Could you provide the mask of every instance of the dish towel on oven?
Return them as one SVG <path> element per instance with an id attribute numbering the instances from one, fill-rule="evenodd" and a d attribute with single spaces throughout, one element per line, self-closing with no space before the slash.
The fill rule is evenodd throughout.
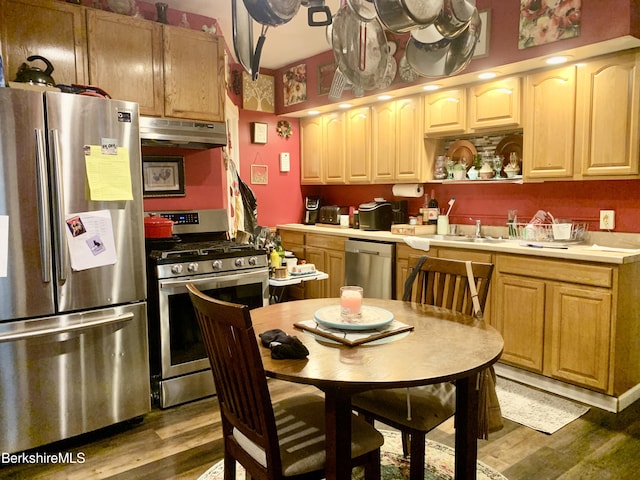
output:
<path id="1" fill-rule="evenodd" d="M 295 336 L 291 336 L 279 329 L 272 329 L 259 334 L 263 346 L 270 348 L 271 352 L 271 357 L 275 359 L 302 359 L 307 357 L 309 352 L 305 345 Z"/>

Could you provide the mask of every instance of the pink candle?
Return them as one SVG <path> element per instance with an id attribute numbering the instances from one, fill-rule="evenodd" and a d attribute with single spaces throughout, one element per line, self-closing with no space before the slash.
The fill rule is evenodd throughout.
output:
<path id="1" fill-rule="evenodd" d="M 363 294 L 362 287 L 352 286 L 348 286 L 344 287 L 341 287 L 341 297 L 340 301 L 341 307 L 341 314 L 349 319 L 359 318 L 361 315 L 361 310 L 363 299 Z"/>

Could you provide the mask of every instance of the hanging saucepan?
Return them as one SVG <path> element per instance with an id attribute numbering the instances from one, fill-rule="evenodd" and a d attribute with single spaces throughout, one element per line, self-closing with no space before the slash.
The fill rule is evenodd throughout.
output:
<path id="1" fill-rule="evenodd" d="M 255 80 L 258 78 L 261 53 L 266 37 L 266 32 L 270 26 L 278 26 L 288 22 L 295 16 L 299 9 L 301 4 L 301 0 L 242 0 L 251 17 L 262 25 L 262 29 L 253 56 L 251 65 L 252 79 Z"/>
<path id="2" fill-rule="evenodd" d="M 414 29 L 429 25 L 435 21 L 441 11 L 443 4 L 443 0 L 374 0 L 375 7 L 377 11 L 378 18 L 387 29 L 395 33 L 404 33 Z"/>
<path id="3" fill-rule="evenodd" d="M 35 60 L 40 60 L 44 62 L 46 66 L 46 70 L 41 70 L 40 68 L 23 63 L 19 68 L 15 81 L 22 83 L 29 83 L 37 85 L 55 86 L 56 84 L 51 75 L 54 69 L 54 68 L 50 61 L 43 57 L 38 55 L 28 56 L 27 61 L 32 62 Z"/>
<path id="4" fill-rule="evenodd" d="M 238 61 L 247 73 L 253 77 L 252 65 L 253 61 L 253 21 L 248 12 L 242 0 L 231 0 L 232 4 L 232 33 L 234 49 Z"/>
<path id="5" fill-rule="evenodd" d="M 455 38 L 463 32 L 471 20 L 473 14 L 478 11 L 475 6 L 465 0 L 444 0 L 441 12 L 436 19 L 434 23 L 439 32 L 446 38 Z"/>
<path id="6" fill-rule="evenodd" d="M 478 11 L 475 10 L 467 27 L 459 36 L 452 40 L 447 60 L 447 67 L 448 75 L 454 75 L 465 69 L 473 56 L 482 28 L 482 23 Z"/>
<path id="7" fill-rule="evenodd" d="M 415 72 L 422 76 L 430 78 L 437 78 L 447 76 L 447 57 L 451 44 L 452 40 L 443 37 L 437 30 L 434 25 L 412 31 L 406 46 L 405 54 L 407 62 Z"/>
<path id="8" fill-rule="evenodd" d="M 332 38 L 332 44 L 335 58 L 339 69 L 353 85 L 354 90 L 370 90 L 375 88 L 384 76 L 388 61 L 389 52 L 386 37 L 382 26 L 377 19 L 366 22 L 362 21 L 348 5 L 343 5 L 333 19 Z"/>
<path id="9" fill-rule="evenodd" d="M 350 7 L 359 18 L 366 22 L 375 19 L 377 14 L 373 0 L 347 0 L 347 2 Z"/>

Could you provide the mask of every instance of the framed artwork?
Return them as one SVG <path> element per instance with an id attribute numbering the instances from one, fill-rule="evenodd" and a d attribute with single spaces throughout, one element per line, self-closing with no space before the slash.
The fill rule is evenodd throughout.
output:
<path id="1" fill-rule="evenodd" d="M 285 71 L 283 75 L 283 87 L 284 106 L 288 106 L 303 102 L 307 100 L 307 94 L 306 89 L 307 85 L 306 68 L 306 64 L 300 64 Z"/>
<path id="2" fill-rule="evenodd" d="M 490 22 L 490 9 L 486 9 L 478 12 L 481 20 L 482 25 L 480 35 L 477 42 L 474 53 L 472 58 L 481 58 L 489 56 L 490 31 L 491 27 Z"/>
<path id="3" fill-rule="evenodd" d="M 251 167 L 251 184 L 257 184 L 264 185 L 268 184 L 268 165 L 262 165 L 252 164 Z"/>
<path id="4" fill-rule="evenodd" d="M 520 9 L 519 30 L 518 49 L 524 49 L 579 36 L 581 25 L 581 6 L 582 0 L 575 0 L 559 2 L 532 2 L 528 0 L 520 0 Z"/>
<path id="5" fill-rule="evenodd" d="M 143 179 L 143 197 L 156 197 L 185 196 L 185 186 L 184 157 L 160 156 L 145 156 L 142 161 Z"/>
<path id="6" fill-rule="evenodd" d="M 260 74 L 255 82 L 247 72 L 242 72 L 242 91 L 243 109 L 248 110 L 274 113 L 275 109 L 274 82 L 274 77 L 269 75 Z"/>
<path id="7" fill-rule="evenodd" d="M 255 144 L 267 144 L 267 124 L 259 122 L 251 122 L 251 142 Z"/>
<path id="8" fill-rule="evenodd" d="M 336 69 L 336 65 L 334 61 L 330 61 L 332 62 L 325 63 L 318 66 L 318 95 L 326 95 L 330 92 L 331 86 Z"/>

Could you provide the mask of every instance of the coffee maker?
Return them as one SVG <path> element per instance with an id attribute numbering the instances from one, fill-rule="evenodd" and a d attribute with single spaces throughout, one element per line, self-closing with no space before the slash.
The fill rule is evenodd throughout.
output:
<path id="1" fill-rule="evenodd" d="M 317 196 L 309 196 L 305 198 L 305 206 L 304 214 L 303 223 L 308 225 L 317 223 L 319 220 L 319 214 L 321 203 L 321 197 Z"/>

